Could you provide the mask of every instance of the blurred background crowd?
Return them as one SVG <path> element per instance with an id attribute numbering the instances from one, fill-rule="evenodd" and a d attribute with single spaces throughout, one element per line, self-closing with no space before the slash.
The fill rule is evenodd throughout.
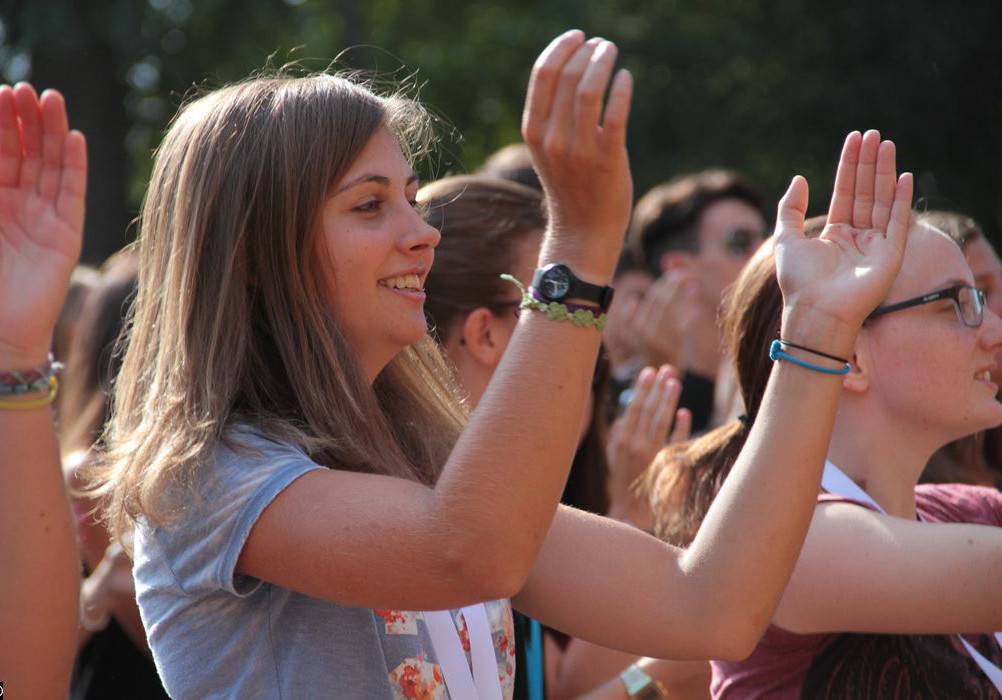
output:
<path id="1" fill-rule="evenodd" d="M 637 203 L 613 287 L 618 289 L 594 383 L 594 400 L 563 501 L 651 530 L 655 518 L 632 488 L 658 450 L 668 442 L 724 424 L 743 412 L 722 346 L 716 311 L 727 287 L 770 230 L 774 204 L 792 172 L 803 173 L 821 193 L 831 190 L 833 163 L 818 159 L 852 127 L 878 125 L 907 156 L 901 167 L 915 172 L 917 209 L 957 212 L 937 222 L 985 265 L 973 273 L 995 311 L 1002 302 L 1002 269 L 992 248 L 1002 229 L 1002 171 L 994 160 L 1002 150 L 1002 41 L 1002 4 L 980 0 L 957 8 L 926 0 L 903 3 L 757 3 L 745 1 L 615 3 L 440 1 L 178 0 L 5 0 L 0 18 L 0 71 L 4 82 L 28 81 L 64 92 L 72 125 L 87 134 L 90 171 L 83 259 L 57 333 L 55 354 L 70 365 L 59 403 L 61 450 L 70 486 L 106 420 L 106 394 L 116 368 L 112 348 L 137 271 L 132 254 L 121 254 L 149 178 L 151 155 L 178 106 L 192 90 L 224 84 L 265 66 L 297 62 L 312 70 L 332 65 L 405 85 L 439 116 L 440 147 L 420 175 L 433 184 L 420 194 L 443 238 L 436 255 L 453 276 L 429 278 L 427 312 L 473 406 L 505 349 L 491 344 L 510 333 L 518 301 L 512 287 L 478 288 L 476 281 L 510 271 L 527 283 L 546 221 L 528 157 L 517 143 L 524 88 L 532 56 L 559 29 L 575 25 L 613 39 L 637 83 L 628 137 Z M 81 650 L 74 688 L 79 698 L 161 694 L 136 608 L 128 558 L 88 514 L 90 503 L 76 502 L 84 575 Z M 568 697 L 598 690 L 636 659 L 545 630 L 547 696 Z M 939 456 L 940 479 L 997 484 L 1001 450 L 989 439 L 987 451 L 967 443 Z M 681 696 L 706 697 L 709 672 L 705 662 L 644 666 Z M 667 396 L 638 381 L 642 368 L 672 364 L 680 385 Z M 472 207 L 476 233 L 464 229 L 463 207 Z M 521 619 L 519 639 L 533 640 L 532 622 Z M 479 307 L 488 314 L 482 330 L 469 320 Z M 452 176 L 483 173 L 518 184 Z M 519 658 L 522 689 L 533 661 Z M 810 203 L 813 214 L 828 206 L 819 198 Z M 503 222 L 488 233 L 484 219 Z"/>

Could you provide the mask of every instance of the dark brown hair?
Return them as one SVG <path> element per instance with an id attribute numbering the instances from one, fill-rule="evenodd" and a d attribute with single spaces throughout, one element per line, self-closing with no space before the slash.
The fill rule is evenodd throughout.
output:
<path id="1" fill-rule="evenodd" d="M 418 194 L 419 203 L 425 208 L 428 221 L 441 232 L 442 238 L 435 251 L 435 263 L 425 283 L 426 298 L 425 311 L 433 333 L 441 342 L 454 321 L 483 306 L 499 314 L 507 302 L 518 297 L 517 290 L 499 275 L 512 272 L 517 262 L 519 245 L 541 235 L 547 221 L 540 191 L 513 182 L 481 175 L 445 178 L 425 185 Z"/>
<path id="2" fill-rule="evenodd" d="M 537 173 L 534 168 L 528 147 L 524 143 L 515 142 L 501 148 L 490 155 L 477 172 L 478 174 L 512 181 L 541 191 L 542 187 Z"/>
<path id="3" fill-rule="evenodd" d="M 66 360 L 67 369 L 60 388 L 59 423 L 60 450 L 66 455 L 79 450 L 89 450 L 99 439 L 108 417 L 111 387 L 120 367 L 120 356 L 116 351 L 116 343 L 121 333 L 136 286 L 138 263 L 136 256 L 130 249 L 111 256 L 102 266 L 97 279 L 82 301 L 73 342 Z"/>
<path id="4" fill-rule="evenodd" d="M 667 251 L 677 250 L 696 252 L 698 248 L 698 225 L 703 212 L 714 203 L 728 199 L 739 199 L 763 214 L 763 198 L 751 182 L 737 172 L 717 169 L 681 176 L 651 189 L 636 204 L 627 237 L 627 244 L 636 258 L 642 261 L 653 275 L 661 275 L 660 260 Z"/>

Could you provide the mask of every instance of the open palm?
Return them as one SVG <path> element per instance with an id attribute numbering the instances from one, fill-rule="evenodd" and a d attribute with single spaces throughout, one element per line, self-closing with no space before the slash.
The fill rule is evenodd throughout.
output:
<path id="1" fill-rule="evenodd" d="M 797 176 L 779 205 L 775 247 L 778 279 L 787 305 L 804 304 L 856 328 L 881 301 L 900 269 L 909 223 L 912 188 L 911 174 L 896 177 L 894 143 L 880 140 L 879 132 L 869 131 L 863 136 L 854 131 L 847 137 L 841 155 L 827 223 L 819 238 L 809 239 L 803 234 L 808 192 L 806 180 Z"/>
<path id="2" fill-rule="evenodd" d="M 69 131 L 63 98 L 56 91 L 47 91 L 39 98 L 29 84 L 22 83 L 14 87 L 0 86 L 0 357 L 4 366 L 21 361 L 35 363 L 48 352 L 54 326 L 68 286 L 69 278 L 81 249 L 86 179 L 86 149 L 82 133 Z"/>

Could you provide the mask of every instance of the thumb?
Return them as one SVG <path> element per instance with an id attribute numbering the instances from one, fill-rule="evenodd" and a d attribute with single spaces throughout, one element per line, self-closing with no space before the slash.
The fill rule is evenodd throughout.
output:
<path id="1" fill-rule="evenodd" d="M 808 202 L 808 183 L 802 176 L 798 175 L 792 179 L 787 191 L 778 204 L 776 234 L 777 238 L 789 235 L 803 236 L 804 226 Z"/>

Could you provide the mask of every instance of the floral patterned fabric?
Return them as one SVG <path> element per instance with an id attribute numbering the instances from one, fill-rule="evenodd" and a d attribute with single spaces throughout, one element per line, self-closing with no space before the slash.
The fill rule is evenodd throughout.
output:
<path id="1" fill-rule="evenodd" d="M 388 673 L 396 700 L 427 699 L 444 700 L 449 697 L 440 666 L 435 661 L 433 651 L 423 624 L 424 615 L 420 612 L 385 610 L 376 610 L 375 614 L 384 622 L 383 633 L 388 636 L 408 635 L 421 640 L 422 652 L 404 658 Z M 499 677 L 503 694 L 507 699 L 512 697 L 515 667 L 514 631 L 510 605 L 505 601 L 496 601 L 485 604 L 493 639 Z M 451 613 L 459 634 L 461 644 L 471 665 L 469 634 L 465 619 L 461 611 L 454 609 Z"/>

